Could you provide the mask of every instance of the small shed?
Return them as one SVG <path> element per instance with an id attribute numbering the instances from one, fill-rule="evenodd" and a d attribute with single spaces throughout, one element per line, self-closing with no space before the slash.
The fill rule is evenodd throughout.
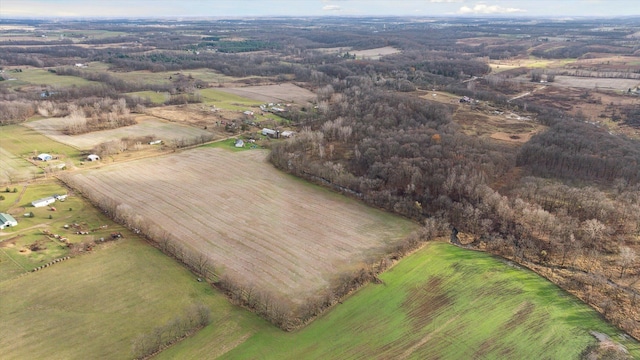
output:
<path id="1" fill-rule="evenodd" d="M 91 155 L 88 155 L 86 159 L 91 162 L 100 160 L 100 157 L 98 155 L 94 154 L 89 154 Z"/>
<path id="2" fill-rule="evenodd" d="M 152 145 L 157 145 L 162 144 L 162 140 L 153 140 L 155 141 L 151 141 L 147 144 Z"/>
<path id="3" fill-rule="evenodd" d="M 53 196 L 49 196 L 51 197 L 48 197 L 36 200 L 31 203 L 33 207 L 42 207 L 46 206 L 55 202 L 56 200 Z"/>
<path id="4" fill-rule="evenodd" d="M 281 134 L 282 137 L 288 138 L 293 136 L 294 134 L 294 132 L 292 131 L 286 130 L 288 131 L 283 131 Z"/>
<path id="5" fill-rule="evenodd" d="M 11 215 L 4 213 L 0 213 L 0 230 L 7 228 L 5 227 L 10 227 L 17 226 L 18 222 Z"/>
<path id="6" fill-rule="evenodd" d="M 237 139 L 235 142 L 235 147 L 237 148 L 241 148 L 245 146 L 243 145 L 245 145 L 243 140 L 241 139 Z"/>
<path id="7" fill-rule="evenodd" d="M 37 159 L 41 161 L 49 161 L 53 159 L 52 155 L 44 153 L 37 155 Z"/>
<path id="8" fill-rule="evenodd" d="M 269 136 L 276 136 L 277 133 L 276 130 L 271 129 L 267 128 L 263 128 L 261 132 L 262 135 Z"/>

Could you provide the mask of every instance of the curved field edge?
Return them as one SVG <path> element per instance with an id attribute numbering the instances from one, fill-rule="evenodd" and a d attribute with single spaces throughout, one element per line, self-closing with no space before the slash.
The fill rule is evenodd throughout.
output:
<path id="1" fill-rule="evenodd" d="M 458 248 L 444 243 L 429 243 L 424 248 L 402 260 L 389 271 L 381 275 L 382 284 L 369 284 L 305 328 L 291 333 L 285 333 L 273 327 L 262 328 L 240 344 L 220 357 L 224 359 L 390 359 L 434 359 L 495 358 L 532 359 L 538 358 L 577 359 L 590 346 L 596 344 L 596 340 L 588 331 L 605 333 L 628 349 L 634 358 L 640 357 L 640 344 L 623 337 L 618 330 L 604 321 L 593 309 L 538 275 L 487 254 Z M 219 353 L 220 342 L 210 340 L 210 331 L 205 330 L 160 354 L 157 359 L 198 359 L 202 354 Z"/>
<path id="2" fill-rule="evenodd" d="M 217 339 L 221 342 L 232 342 L 248 333 L 252 327 L 247 324 L 262 322 L 250 313 L 230 304 L 224 296 L 204 282 L 198 282 L 191 272 L 142 240 L 127 232 L 124 239 L 100 247 L 92 253 L 67 260 L 45 270 L 0 282 L 0 347 L 2 360 L 21 359 L 132 359 L 132 341 L 142 334 L 151 333 L 156 327 L 165 325 L 194 304 L 203 304 L 212 310 L 210 326 L 236 330 L 220 334 Z"/>
<path id="3" fill-rule="evenodd" d="M 245 286 L 254 286 L 262 291 L 279 293 L 296 303 L 301 303 L 325 288 L 336 277 L 355 268 L 360 264 L 383 255 L 392 246 L 419 227 L 412 222 L 366 206 L 356 201 L 301 181 L 277 170 L 265 161 L 266 153 L 262 151 L 229 152 L 213 148 L 200 148 L 156 158 L 129 162 L 66 176 L 64 181 L 100 206 L 110 203 L 116 216 L 141 229 L 152 238 L 170 236 L 172 240 L 205 254 L 212 260 L 214 268 Z"/>

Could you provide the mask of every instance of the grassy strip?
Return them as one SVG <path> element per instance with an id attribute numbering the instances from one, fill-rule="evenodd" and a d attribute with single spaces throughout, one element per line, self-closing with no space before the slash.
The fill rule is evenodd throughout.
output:
<path id="1" fill-rule="evenodd" d="M 28 157 L 35 156 L 39 153 L 45 153 L 61 155 L 75 159 L 80 159 L 80 152 L 74 148 L 52 140 L 30 128 L 18 125 L 9 125 L 3 126 L 0 132 L 0 143 L 5 150 L 15 155 Z"/>

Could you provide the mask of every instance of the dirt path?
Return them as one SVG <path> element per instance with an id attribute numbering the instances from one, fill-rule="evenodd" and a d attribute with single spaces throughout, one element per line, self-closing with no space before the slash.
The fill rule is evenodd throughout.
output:
<path id="1" fill-rule="evenodd" d="M 524 94 L 520 94 L 508 100 L 508 102 L 528 96 L 540 90 L 542 90 L 546 88 L 548 86 L 546 85 L 534 89 L 533 91 L 522 93 Z"/>
<path id="2" fill-rule="evenodd" d="M 16 199 L 11 205 L 7 211 L 11 210 L 16 205 L 20 202 L 26 191 L 29 184 L 27 184 L 29 183 L 25 184 L 22 190 Z"/>

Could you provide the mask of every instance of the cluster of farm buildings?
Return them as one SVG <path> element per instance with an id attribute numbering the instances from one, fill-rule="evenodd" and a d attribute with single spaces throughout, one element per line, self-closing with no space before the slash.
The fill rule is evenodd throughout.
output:
<path id="1" fill-rule="evenodd" d="M 63 201 L 67 198 L 66 194 L 62 195 L 54 194 L 54 195 L 36 200 L 32 201 L 31 204 L 34 207 L 43 207 L 52 204 L 56 201 Z M 17 221 L 12 215 L 5 213 L 0 213 L 0 231 L 8 227 L 13 227 L 18 225 Z"/>

